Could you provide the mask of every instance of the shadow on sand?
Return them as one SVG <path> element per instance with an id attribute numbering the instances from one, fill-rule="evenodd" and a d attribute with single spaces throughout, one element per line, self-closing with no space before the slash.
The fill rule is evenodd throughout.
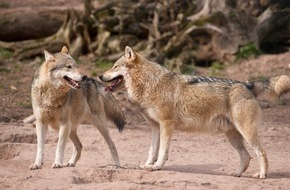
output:
<path id="1" fill-rule="evenodd" d="M 212 175 L 227 175 L 227 174 L 217 171 L 220 168 L 224 166 L 225 165 L 215 164 L 202 164 L 200 165 L 176 165 L 166 166 L 161 170 L 173 171 L 185 173 L 205 174 Z"/>
<path id="2" fill-rule="evenodd" d="M 226 166 L 225 165 L 217 164 L 203 164 L 199 165 L 176 165 L 166 166 L 161 170 L 168 171 L 174 171 L 184 173 L 203 174 L 212 175 L 231 176 L 233 176 L 229 173 L 222 171 L 217 171 L 221 168 Z M 290 172 L 269 172 L 266 178 L 269 179 L 273 179 L 290 178 Z M 244 174 L 241 176 L 244 178 L 253 178 L 250 176 L 248 176 Z"/>

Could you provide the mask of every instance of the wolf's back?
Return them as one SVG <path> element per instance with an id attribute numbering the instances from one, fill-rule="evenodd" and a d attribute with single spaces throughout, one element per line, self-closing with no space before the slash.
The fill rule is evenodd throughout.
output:
<path id="1" fill-rule="evenodd" d="M 281 75 L 279 76 L 275 76 L 265 80 L 261 81 L 256 81 L 252 82 L 253 84 L 253 91 L 256 96 L 262 96 L 269 100 L 273 101 L 273 102 L 279 99 L 279 98 L 282 94 L 287 92 L 290 91 L 290 77 L 289 77 L 286 75 Z"/>

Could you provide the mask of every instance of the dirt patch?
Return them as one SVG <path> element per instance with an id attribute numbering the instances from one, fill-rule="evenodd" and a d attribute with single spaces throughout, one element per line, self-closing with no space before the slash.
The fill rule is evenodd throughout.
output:
<path id="1" fill-rule="evenodd" d="M 20 128 L 24 127 L 22 126 L 24 125 L 14 126 L 10 126 L 9 124 L 7 129 L 7 125 L 0 125 L 0 131 L 1 129 L 0 136 L 0 143 L 21 143 L 30 143 L 34 144 L 37 142 L 37 138 L 35 132 L 31 131 L 32 130 L 26 131 L 21 132 L 23 133 L 17 133 L 16 131 L 22 130 Z"/>
<path id="2" fill-rule="evenodd" d="M 19 155 L 21 153 L 14 147 L 18 145 L 10 144 L 0 144 L 0 160 L 8 160 L 13 158 Z"/>
<path id="3" fill-rule="evenodd" d="M 289 52 L 285 53 L 276 55 L 265 55 L 261 56 L 256 59 L 252 59 L 247 61 L 246 60 L 241 63 L 234 65 L 231 66 L 225 70 L 225 75 L 233 79 L 242 80 L 244 81 L 249 80 L 264 79 L 262 78 L 283 74 L 290 75 L 290 56 Z"/>

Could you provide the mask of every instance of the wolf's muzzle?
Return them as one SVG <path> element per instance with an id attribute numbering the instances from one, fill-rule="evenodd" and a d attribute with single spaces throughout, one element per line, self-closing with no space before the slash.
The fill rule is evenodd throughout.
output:
<path id="1" fill-rule="evenodd" d="M 103 79 L 103 75 L 100 75 L 99 78 L 101 81 L 105 81 Z"/>

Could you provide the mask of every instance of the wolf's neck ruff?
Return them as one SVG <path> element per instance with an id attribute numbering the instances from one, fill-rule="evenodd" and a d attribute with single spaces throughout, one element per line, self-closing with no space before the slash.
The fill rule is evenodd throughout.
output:
<path id="1" fill-rule="evenodd" d="M 38 98 L 40 98 L 39 101 L 39 103 L 44 107 L 42 108 L 46 108 L 49 110 L 58 108 L 66 103 L 68 98 L 66 95 L 68 94 L 71 89 L 67 90 L 68 89 L 57 89 L 53 87 L 48 87 L 50 86 L 43 85 L 33 89 L 37 94 L 37 90 L 39 94 Z M 54 103 L 51 103 L 52 102 Z"/>
<path id="2" fill-rule="evenodd" d="M 148 90 L 154 89 L 157 90 L 159 89 L 160 83 L 164 77 L 167 78 L 177 74 L 158 64 L 159 63 L 152 62 L 146 63 L 144 60 L 144 63 L 140 64 L 136 70 L 128 70 L 128 75 L 125 76 L 125 85 L 128 90 L 128 93 L 130 97 L 134 99 L 137 98 L 137 99 L 148 95 Z M 144 70 L 142 69 L 146 68 L 146 72 L 138 72 L 138 70 Z M 138 91 L 136 90 L 134 89 L 138 89 Z"/>

